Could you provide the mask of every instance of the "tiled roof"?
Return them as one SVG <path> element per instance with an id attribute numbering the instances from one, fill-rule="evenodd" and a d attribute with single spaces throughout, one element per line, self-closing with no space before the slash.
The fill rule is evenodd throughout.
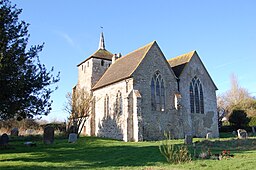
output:
<path id="1" fill-rule="evenodd" d="M 168 62 L 172 68 L 176 76 L 179 77 L 185 66 L 190 60 L 196 51 L 191 51 L 191 52 L 184 54 L 168 60 Z"/>
<path id="2" fill-rule="evenodd" d="M 150 43 L 126 55 L 118 59 L 109 67 L 101 78 L 95 85 L 93 88 L 93 90 L 94 90 L 119 81 L 131 77 L 133 72 L 134 72 L 141 62 L 142 60 L 145 56 L 154 43 L 157 43 L 154 41 Z"/>
<path id="3" fill-rule="evenodd" d="M 85 60 L 76 66 L 82 65 L 81 64 L 92 58 L 96 58 L 108 60 L 112 60 L 112 58 L 113 54 L 110 52 L 104 49 L 98 49 L 98 50 Z"/>

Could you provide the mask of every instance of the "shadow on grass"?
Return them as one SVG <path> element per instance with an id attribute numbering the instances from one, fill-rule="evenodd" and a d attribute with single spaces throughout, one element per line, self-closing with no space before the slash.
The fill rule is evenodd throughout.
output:
<path id="1" fill-rule="evenodd" d="M 2 159 L 1 162 L 26 162 L 26 164 L 20 164 L 19 167 L 21 169 L 35 169 L 34 165 L 30 167 L 28 164 L 34 164 L 37 166 L 36 169 L 42 169 L 46 168 L 49 169 L 56 168 L 56 164 L 60 164 L 58 168 L 84 169 L 91 168 L 106 168 L 110 167 L 115 168 L 126 167 L 149 166 L 153 166 L 159 163 L 164 163 L 165 160 L 160 153 L 158 149 L 158 145 L 154 146 L 144 146 L 136 145 L 136 143 L 130 143 L 130 145 L 127 143 L 113 140 L 109 139 L 91 138 L 80 138 L 78 143 L 73 144 L 67 143 L 67 140 L 57 143 L 53 145 L 46 145 L 40 144 L 36 147 L 32 148 L 24 148 L 24 146 L 19 146 L 22 144 L 16 144 L 16 150 L 6 150 L 5 153 L 27 153 L 30 155 L 27 157 L 17 157 L 5 159 Z M 14 168 L 14 166 L 7 165 L 9 166 L 0 166 L 0 168 L 8 169 L 9 168 Z M 40 163 L 45 163 L 45 165 L 40 166 Z"/>
<path id="2" fill-rule="evenodd" d="M 107 168 L 115 168 L 119 169 L 123 167 L 129 167 L 133 168 L 145 166 L 160 166 L 166 164 L 165 158 L 160 153 L 158 147 L 160 143 L 152 142 L 127 143 L 115 140 L 89 137 L 81 137 L 76 144 L 67 143 L 67 140 L 56 140 L 54 145 L 44 145 L 38 141 L 37 147 L 26 147 L 20 142 L 13 143 L 12 146 L 16 149 L 10 150 L 1 150 L 0 157 L 0 169 L 13 169 L 17 168 L 22 169 L 75 169 L 84 169 Z M 223 150 L 230 150 L 234 153 L 240 153 L 256 149 L 256 139 L 239 140 L 237 139 L 229 139 L 231 140 L 217 141 L 219 140 L 212 141 L 204 140 L 196 144 L 198 151 L 203 147 L 207 147 L 215 152 L 219 152 Z M 16 156 L 7 156 L 5 157 L 1 154 L 13 154 Z M 194 149 L 191 144 L 190 149 Z M 22 154 L 27 154 L 26 156 L 22 156 Z"/>

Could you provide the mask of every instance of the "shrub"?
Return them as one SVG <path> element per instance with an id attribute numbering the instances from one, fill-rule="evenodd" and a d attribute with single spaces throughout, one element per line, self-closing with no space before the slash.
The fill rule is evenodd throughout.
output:
<path id="1" fill-rule="evenodd" d="M 243 110 L 233 110 L 233 111 L 229 117 L 229 122 L 233 125 L 238 129 L 241 128 L 245 128 L 249 122 L 249 118 L 247 116 L 246 112 Z"/>
<path id="2" fill-rule="evenodd" d="M 190 155 L 187 146 L 183 145 L 178 146 L 180 145 L 171 144 L 170 141 L 170 135 L 165 134 L 166 139 L 165 139 L 159 147 L 159 149 L 161 153 L 166 159 L 168 163 L 178 164 L 179 163 L 190 162 L 191 160 L 191 153 Z"/>
<path id="3" fill-rule="evenodd" d="M 250 119 L 249 126 L 252 127 L 256 126 L 256 117 L 254 116 L 255 117 L 250 117 Z"/>

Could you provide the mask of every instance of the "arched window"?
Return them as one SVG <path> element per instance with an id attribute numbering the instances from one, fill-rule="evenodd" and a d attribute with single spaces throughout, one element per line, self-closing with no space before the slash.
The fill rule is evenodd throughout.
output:
<path id="1" fill-rule="evenodd" d="M 152 110 L 156 110 L 156 106 L 155 95 L 155 83 L 153 78 L 152 77 L 151 84 L 151 102 Z"/>
<path id="2" fill-rule="evenodd" d="M 161 111 L 164 111 L 165 105 L 165 91 L 163 79 L 162 78 L 161 85 Z"/>
<path id="3" fill-rule="evenodd" d="M 199 79 L 195 76 L 192 80 L 190 84 L 189 93 L 190 91 L 190 107 L 191 113 L 202 113 L 203 115 L 204 111 L 204 103 L 203 90 L 202 85 Z"/>
<path id="4" fill-rule="evenodd" d="M 101 62 L 101 66 L 104 66 L 104 60 L 102 58 Z"/>
<path id="5" fill-rule="evenodd" d="M 165 89 L 164 82 L 161 76 L 159 71 L 157 71 L 154 75 L 151 80 L 151 102 L 152 110 L 163 111 L 165 110 Z"/>
<path id="6" fill-rule="evenodd" d="M 122 115 L 122 95 L 120 91 L 119 90 L 116 96 L 116 107 L 115 105 L 116 111 L 116 115 Z"/>
<path id="7" fill-rule="evenodd" d="M 109 97 L 106 93 L 106 95 L 104 99 L 104 117 L 110 116 L 109 115 Z"/>
<path id="8" fill-rule="evenodd" d="M 194 92 L 192 83 L 190 83 L 190 103 L 191 109 L 191 113 L 194 113 Z"/>
<path id="9" fill-rule="evenodd" d="M 204 111 L 204 106 L 203 93 L 202 85 L 200 83 L 200 111 L 203 115 Z"/>

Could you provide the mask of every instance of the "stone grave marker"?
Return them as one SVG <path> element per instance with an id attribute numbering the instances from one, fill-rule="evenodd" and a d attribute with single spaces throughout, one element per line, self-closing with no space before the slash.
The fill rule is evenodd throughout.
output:
<path id="1" fill-rule="evenodd" d="M 255 126 L 253 126 L 252 129 L 252 133 L 255 134 L 256 133 L 255 130 Z"/>
<path id="2" fill-rule="evenodd" d="M 248 135 L 247 133 L 246 130 L 242 129 L 238 129 L 237 131 L 238 135 L 238 138 L 241 139 L 245 139 L 249 136 Z"/>
<path id="3" fill-rule="evenodd" d="M 213 136 L 211 132 L 208 132 L 206 135 L 206 139 L 210 139 L 214 137 Z"/>
<path id="4" fill-rule="evenodd" d="M 18 128 L 13 128 L 11 131 L 11 136 L 18 136 L 19 132 Z"/>
<path id="5" fill-rule="evenodd" d="M 77 140 L 77 134 L 75 133 L 70 133 L 69 135 L 68 142 L 71 143 L 75 143 Z"/>
<path id="6" fill-rule="evenodd" d="M 191 134 L 187 134 L 185 135 L 184 144 L 191 145 L 193 142 L 193 136 Z"/>
<path id="7" fill-rule="evenodd" d="M 0 146 L 7 146 L 8 145 L 9 139 L 8 135 L 5 133 L 0 137 Z"/>
<path id="8" fill-rule="evenodd" d="M 44 131 L 43 140 L 44 144 L 53 144 L 54 140 L 54 128 L 50 126 L 46 126 L 44 129 Z"/>

